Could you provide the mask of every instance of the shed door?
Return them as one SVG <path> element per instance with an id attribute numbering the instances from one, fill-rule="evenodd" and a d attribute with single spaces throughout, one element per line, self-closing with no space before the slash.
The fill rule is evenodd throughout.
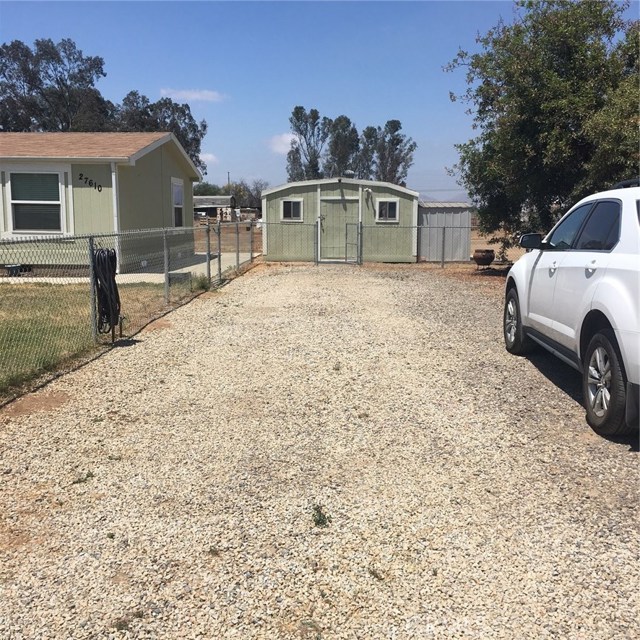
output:
<path id="1" fill-rule="evenodd" d="M 347 224 L 358 223 L 358 202 L 344 199 L 322 200 L 320 208 L 320 225 L 319 252 L 320 260 L 346 260 Z"/>

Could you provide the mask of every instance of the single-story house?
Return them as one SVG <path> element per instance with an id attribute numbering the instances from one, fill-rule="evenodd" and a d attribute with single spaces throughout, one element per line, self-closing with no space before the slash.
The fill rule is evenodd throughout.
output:
<path id="1" fill-rule="evenodd" d="M 154 133 L 62 133 L 0 133 L 0 239 L 16 240 L 34 237 L 40 239 L 66 239 L 76 236 L 118 233 L 142 229 L 193 227 L 193 208 L 192 183 L 201 180 L 201 174 L 173 134 L 164 132 Z M 44 260 L 36 251 L 29 261 L 39 264 Z M 136 251 L 143 254 L 146 249 L 142 241 L 137 241 Z"/>
<path id="2" fill-rule="evenodd" d="M 331 178 L 290 183 L 262 191 L 263 254 L 267 260 L 334 261 L 356 260 L 358 254 L 363 261 L 387 262 L 416 262 L 417 256 L 418 192 L 391 183 L 347 178 Z"/>
<path id="3" fill-rule="evenodd" d="M 467 202 L 450 202 L 424 201 L 420 200 L 418 208 L 419 242 L 419 261 L 442 261 L 444 253 L 444 261 L 465 261 L 469 259 L 471 243 L 471 232 L 473 225 L 472 217 L 475 213 L 475 208 Z"/>
<path id="4" fill-rule="evenodd" d="M 232 221 L 232 214 L 236 207 L 236 201 L 235 196 L 231 195 L 205 196 L 200 196 L 194 195 L 193 200 L 194 216 L 199 217 L 216 218 L 222 221 Z"/>

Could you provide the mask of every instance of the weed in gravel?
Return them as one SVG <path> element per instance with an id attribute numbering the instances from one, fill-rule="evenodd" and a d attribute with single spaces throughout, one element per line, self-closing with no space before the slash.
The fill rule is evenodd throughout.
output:
<path id="1" fill-rule="evenodd" d="M 192 278 L 192 291 L 209 291 L 210 287 L 210 282 L 205 274 L 198 274 Z"/>
<path id="2" fill-rule="evenodd" d="M 216 557 L 220 556 L 220 550 L 215 546 L 213 545 L 209 547 L 208 552 L 210 556 Z"/>
<path id="3" fill-rule="evenodd" d="M 327 527 L 332 519 L 330 515 L 326 514 L 322 506 L 318 504 L 313 504 L 313 519 L 315 526 L 322 527 Z"/>
<path id="4" fill-rule="evenodd" d="M 129 618 L 124 617 L 119 619 L 114 622 L 114 628 L 119 631 L 125 631 L 129 630 L 130 626 L 130 622 Z"/>
<path id="5" fill-rule="evenodd" d="M 373 567 L 369 567 L 368 570 L 369 575 L 380 581 L 384 581 L 384 576 Z"/>
<path id="6" fill-rule="evenodd" d="M 84 483 L 91 479 L 95 477 L 94 473 L 90 470 L 86 472 L 86 473 L 79 476 L 74 480 L 73 480 L 71 484 L 74 485 Z"/>

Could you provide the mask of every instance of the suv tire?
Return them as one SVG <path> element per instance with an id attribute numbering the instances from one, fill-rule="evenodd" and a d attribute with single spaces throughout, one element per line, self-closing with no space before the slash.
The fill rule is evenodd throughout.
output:
<path id="1" fill-rule="evenodd" d="M 615 337 L 611 329 L 604 329 L 594 335 L 587 348 L 583 362 L 583 394 L 585 405 L 587 422 L 597 434 L 604 435 L 621 435 L 630 431 L 625 420 L 626 390 L 626 379 L 624 371 L 621 365 L 621 358 Z"/>
<path id="2" fill-rule="evenodd" d="M 503 330 L 505 346 L 508 352 L 515 355 L 523 355 L 530 352 L 533 349 L 534 343 L 529 337 L 525 335 L 521 319 L 519 300 L 518 294 L 516 288 L 512 287 L 506 294 L 503 318 Z"/>

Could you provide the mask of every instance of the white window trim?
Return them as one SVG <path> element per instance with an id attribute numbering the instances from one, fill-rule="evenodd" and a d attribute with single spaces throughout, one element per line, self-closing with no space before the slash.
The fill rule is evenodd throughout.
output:
<path id="1" fill-rule="evenodd" d="M 172 224 L 174 228 L 185 228 L 185 201 L 184 180 L 177 178 L 171 177 L 171 212 Z M 182 225 L 179 227 L 176 226 L 175 210 L 177 207 L 174 201 L 174 185 L 179 185 L 182 189 Z"/>
<path id="2" fill-rule="evenodd" d="M 375 213 L 376 223 L 385 224 L 399 224 L 400 202 L 400 198 L 376 198 L 375 203 Z M 396 203 L 396 219 L 392 220 L 384 219 L 379 218 L 379 204 L 384 202 L 392 202 Z"/>
<path id="3" fill-rule="evenodd" d="M 65 176 L 71 176 L 71 166 L 58 164 L 26 164 L 4 165 L 0 168 L 5 174 L 5 199 L 4 203 L 7 227 L 2 235 L 8 237 L 22 238 L 27 237 L 64 237 L 72 235 L 74 227 L 71 184 L 67 185 L 65 181 Z M 59 201 L 54 204 L 60 204 L 60 230 L 18 230 L 14 229 L 13 203 L 40 203 L 44 201 L 13 201 L 11 190 L 11 175 L 14 173 L 39 174 L 54 174 L 58 175 Z"/>
<path id="4" fill-rule="evenodd" d="M 303 222 L 304 214 L 304 199 L 300 198 L 285 198 L 280 201 L 280 221 L 287 223 L 294 223 Z M 300 202 L 300 218 L 284 218 L 284 202 Z"/>

